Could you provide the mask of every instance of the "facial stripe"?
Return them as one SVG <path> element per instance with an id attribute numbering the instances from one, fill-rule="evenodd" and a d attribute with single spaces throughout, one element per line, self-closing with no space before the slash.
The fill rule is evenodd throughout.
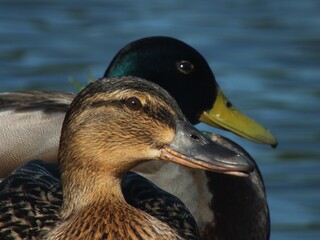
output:
<path id="1" fill-rule="evenodd" d="M 142 112 L 143 112 L 149 117 L 157 121 L 165 123 L 172 128 L 174 128 L 174 123 L 173 121 L 174 117 L 173 113 L 166 108 L 162 105 L 158 104 L 157 108 L 150 108 L 152 102 L 148 101 L 147 102 L 142 108 Z M 87 109 L 92 108 L 99 108 L 109 106 L 121 108 L 125 108 L 125 99 L 119 99 L 121 100 L 115 99 L 110 99 L 108 100 L 100 100 L 93 102 L 89 105 L 88 104 Z"/>

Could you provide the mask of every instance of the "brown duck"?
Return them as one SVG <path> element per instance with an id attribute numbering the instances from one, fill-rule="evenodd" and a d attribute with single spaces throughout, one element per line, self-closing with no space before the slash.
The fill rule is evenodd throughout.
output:
<path id="1" fill-rule="evenodd" d="M 101 79 L 90 84 L 76 96 L 67 112 L 63 125 L 59 149 L 59 163 L 63 193 L 62 207 L 59 209 L 58 220 L 46 229 L 39 232 L 39 238 L 48 239 L 183 239 L 176 230 L 157 218 L 128 204 L 123 196 L 122 187 L 123 178 L 129 170 L 141 163 L 157 159 L 176 163 L 190 167 L 239 176 L 247 176 L 253 169 L 254 165 L 246 156 L 242 155 L 223 145 L 230 145 L 230 142 L 218 141 L 214 142 L 210 140 L 193 127 L 186 119 L 176 103 L 169 94 L 158 86 L 144 80 L 132 77 L 122 77 L 110 79 Z M 3 222 L 0 231 L 4 232 Z"/>

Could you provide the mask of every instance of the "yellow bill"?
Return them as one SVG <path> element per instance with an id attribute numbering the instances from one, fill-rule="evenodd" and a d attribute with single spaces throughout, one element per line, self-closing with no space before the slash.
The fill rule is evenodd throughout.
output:
<path id="1" fill-rule="evenodd" d="M 220 89 L 218 89 L 217 99 L 214 103 L 213 107 L 208 111 L 203 112 L 199 120 L 204 123 L 211 125 L 218 128 L 230 131 L 240 136 L 257 143 L 266 144 L 276 147 L 278 143 L 276 138 L 270 131 L 266 129 L 262 126 L 239 111 L 236 107 L 232 105 L 229 101 L 224 95 Z"/>

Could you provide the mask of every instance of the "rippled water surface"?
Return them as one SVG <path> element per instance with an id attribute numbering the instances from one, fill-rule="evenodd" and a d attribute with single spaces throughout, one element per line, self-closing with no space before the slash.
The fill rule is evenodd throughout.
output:
<path id="1" fill-rule="evenodd" d="M 192 45 L 204 55 L 215 73 L 218 82 L 223 90 L 238 108 L 269 128 L 277 135 L 280 143 L 277 149 L 252 143 L 225 132 L 219 132 L 235 140 L 247 149 L 257 159 L 266 183 L 272 221 L 272 240 L 320 239 L 320 34 L 320 2 L 316 0 L 303 1 L 295 0 L 271 1 L 236 0 L 226 1 L 118 1 L 58 1 L 11 1 L 0 1 L 0 91 L 29 90 L 41 89 L 75 91 L 68 79 L 75 78 L 85 83 L 88 76 L 100 77 L 111 59 L 120 48 L 131 41 L 145 36 L 156 35 L 167 35 L 176 37 Z M 201 125 L 202 129 L 213 130 Z"/>

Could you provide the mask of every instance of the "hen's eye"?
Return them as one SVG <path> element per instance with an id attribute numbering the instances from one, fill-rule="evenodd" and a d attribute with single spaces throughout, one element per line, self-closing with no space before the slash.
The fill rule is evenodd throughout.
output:
<path id="1" fill-rule="evenodd" d="M 190 74 L 193 70 L 194 68 L 193 64 L 192 64 L 188 61 L 182 60 L 184 61 L 180 61 L 176 63 L 177 69 L 182 73 L 186 75 Z"/>
<path id="2" fill-rule="evenodd" d="M 127 99 L 125 103 L 125 104 L 130 110 L 137 111 L 141 109 L 142 108 L 142 104 L 140 100 L 136 97 L 131 97 Z"/>

